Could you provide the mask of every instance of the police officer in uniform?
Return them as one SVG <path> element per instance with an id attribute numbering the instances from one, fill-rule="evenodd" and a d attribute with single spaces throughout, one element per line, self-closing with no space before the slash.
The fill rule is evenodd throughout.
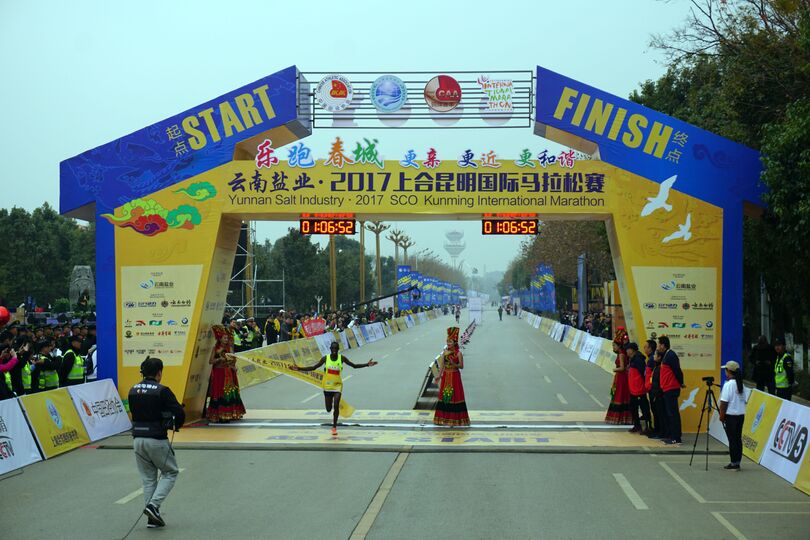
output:
<path id="1" fill-rule="evenodd" d="M 60 386 L 70 386 L 84 383 L 85 378 L 85 372 L 84 357 L 80 354 L 83 340 L 79 335 L 73 335 L 70 339 L 70 349 L 63 355 L 60 368 Z"/>
<path id="2" fill-rule="evenodd" d="M 133 424 L 133 444 L 138 469 L 142 478 L 145 506 L 143 512 L 148 518 L 148 527 L 153 528 L 166 526 L 160 512 L 160 507 L 173 487 L 179 472 L 174 452 L 168 439 L 167 429 L 178 431 L 185 421 L 185 415 L 182 407 L 171 390 L 161 384 L 163 364 L 160 359 L 147 357 L 141 365 L 141 373 L 144 379 L 129 390 L 128 398 Z"/>
<path id="3" fill-rule="evenodd" d="M 61 358 L 52 356 L 52 348 L 50 342 L 44 340 L 37 343 L 35 350 L 37 351 L 31 361 L 31 371 L 32 379 L 31 392 L 34 393 L 47 390 L 52 390 L 59 387 L 59 376 L 58 372 Z"/>
<path id="4" fill-rule="evenodd" d="M 792 397 L 792 389 L 795 379 L 794 369 L 792 357 L 786 351 L 783 339 L 776 339 L 774 342 L 776 353 L 776 360 L 774 368 L 774 375 L 776 391 L 776 396 L 784 399 L 790 401 Z"/>

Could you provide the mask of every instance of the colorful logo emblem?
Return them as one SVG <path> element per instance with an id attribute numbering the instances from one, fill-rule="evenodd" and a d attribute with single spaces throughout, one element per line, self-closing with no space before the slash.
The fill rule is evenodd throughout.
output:
<path id="1" fill-rule="evenodd" d="M 379 112 L 396 112 L 407 102 L 407 89 L 403 81 L 395 76 L 389 75 L 385 75 L 376 79 L 372 84 L 370 92 L 371 101 Z"/>
<path id="2" fill-rule="evenodd" d="M 439 112 L 448 112 L 455 108 L 461 101 L 462 93 L 460 85 L 453 77 L 446 75 L 440 75 L 431 79 L 426 85 L 424 91 L 424 97 L 429 107 L 433 110 Z"/>
<path id="3" fill-rule="evenodd" d="M 320 106 L 326 110 L 332 112 L 338 112 L 346 109 L 350 104 L 353 97 L 353 87 L 348 79 L 339 75 L 328 75 L 321 80 L 316 89 L 315 96 Z"/>
<path id="4" fill-rule="evenodd" d="M 676 288 L 676 284 L 674 280 L 670 280 L 672 281 L 662 283 L 661 286 L 662 289 L 667 291 L 672 290 Z"/>

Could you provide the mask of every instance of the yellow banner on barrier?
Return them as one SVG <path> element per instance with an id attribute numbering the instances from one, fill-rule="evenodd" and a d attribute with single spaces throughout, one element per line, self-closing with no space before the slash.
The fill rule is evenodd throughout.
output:
<path id="1" fill-rule="evenodd" d="M 90 439 L 77 412 L 67 389 L 62 388 L 24 396 L 19 399 L 44 454 L 47 459 L 89 443 Z"/>
<path id="2" fill-rule="evenodd" d="M 772 429 L 782 405 L 782 401 L 778 398 L 757 390 L 753 390 L 747 403 L 742 435 L 743 453 L 747 457 L 758 463 L 767 445 Z"/>
<path id="3" fill-rule="evenodd" d="M 359 347 L 357 340 L 352 330 L 347 330 L 345 333 L 350 345 L 350 348 L 355 349 Z"/>
<path id="4" fill-rule="evenodd" d="M 273 346 L 244 352 L 237 355 L 237 358 L 269 370 L 292 377 L 307 383 L 316 387 L 322 390 L 323 371 L 295 371 L 289 368 L 294 364 L 291 360 L 283 360 L 275 357 L 269 349 L 274 349 L 277 347 Z M 351 417 L 354 413 L 356 409 L 341 398 L 340 407 L 340 416 L 347 418 Z"/>

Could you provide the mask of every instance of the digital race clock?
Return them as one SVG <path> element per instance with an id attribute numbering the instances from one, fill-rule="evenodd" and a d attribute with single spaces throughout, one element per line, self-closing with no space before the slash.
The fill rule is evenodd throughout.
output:
<path id="1" fill-rule="evenodd" d="M 538 232 L 538 219 L 498 219 L 484 218 L 482 221 L 482 235 L 536 235 Z"/>
<path id="2" fill-rule="evenodd" d="M 306 235 L 318 234 L 339 235 L 354 235 L 356 232 L 356 221 L 353 219 L 343 219 L 321 218 L 307 217 L 309 218 L 300 218 L 299 222 L 301 234 Z"/>

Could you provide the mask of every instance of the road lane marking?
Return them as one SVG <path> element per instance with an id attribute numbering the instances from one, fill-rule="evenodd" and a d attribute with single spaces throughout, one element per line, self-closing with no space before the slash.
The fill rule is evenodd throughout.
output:
<path id="1" fill-rule="evenodd" d="M 706 500 L 695 490 L 668 465 L 664 462 L 658 462 L 673 478 L 678 483 L 699 503 L 704 504 L 706 503 Z"/>
<path id="2" fill-rule="evenodd" d="M 408 453 L 400 453 L 390 468 L 365 512 L 352 533 L 349 540 L 364 540 L 371 529 L 385 502 L 395 482 L 410 454 Z"/>
<path id="3" fill-rule="evenodd" d="M 139 496 L 143 495 L 143 488 L 138 488 L 140 489 L 136 490 L 129 494 L 114 502 L 120 505 L 126 504 Z M 185 468 L 180 468 L 179 471 L 181 473 L 185 471 Z"/>
<path id="4" fill-rule="evenodd" d="M 313 399 L 318 397 L 318 396 L 322 395 L 321 393 L 317 393 L 301 401 L 301 403 L 305 403 Z"/>
<path id="5" fill-rule="evenodd" d="M 396 352 L 400 351 L 402 348 L 403 347 L 399 347 L 395 349 Z M 410 345 L 410 343 L 407 344 Z"/>
<path id="6" fill-rule="evenodd" d="M 551 383 L 551 381 L 549 377 L 545 375 L 544 374 L 544 379 L 547 383 Z"/>
<path id="7" fill-rule="evenodd" d="M 602 408 L 603 408 L 606 406 L 592 394 L 587 394 L 591 397 L 594 402 Z"/>
<path id="8" fill-rule="evenodd" d="M 710 512 L 737 540 L 747 540 L 747 538 L 737 529 L 724 517 L 723 517 L 720 512 Z"/>
<path id="9" fill-rule="evenodd" d="M 561 393 L 557 393 L 556 395 L 559 401 L 563 404 L 568 404 L 568 403 Z"/>
<path id="10" fill-rule="evenodd" d="M 636 509 L 639 510 L 649 510 L 649 508 L 640 496 L 622 473 L 613 473 L 613 477 L 617 482 L 622 490 Z"/>

